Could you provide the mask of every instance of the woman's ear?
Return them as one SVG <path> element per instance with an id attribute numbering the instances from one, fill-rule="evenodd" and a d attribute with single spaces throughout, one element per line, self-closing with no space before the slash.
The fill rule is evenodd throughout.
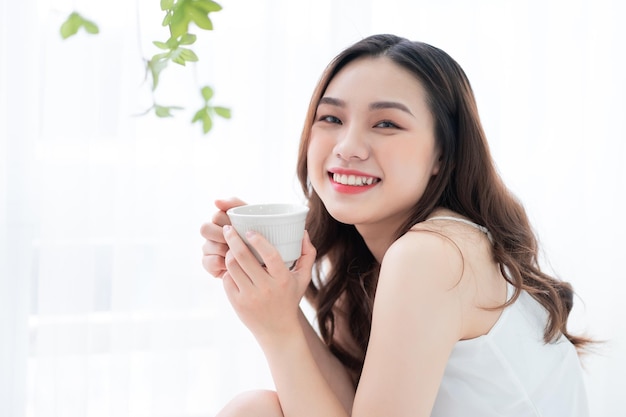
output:
<path id="1" fill-rule="evenodd" d="M 434 163 L 433 166 L 431 173 L 432 176 L 436 176 L 439 173 L 443 157 L 440 151 L 436 153 L 438 154 L 437 159 Z"/>

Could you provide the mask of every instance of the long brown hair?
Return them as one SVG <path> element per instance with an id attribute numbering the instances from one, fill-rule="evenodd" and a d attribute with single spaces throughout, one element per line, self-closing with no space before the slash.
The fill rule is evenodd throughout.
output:
<path id="1" fill-rule="evenodd" d="M 494 166 L 479 117 L 473 92 L 464 71 L 447 53 L 428 44 L 410 41 L 393 35 L 374 35 L 356 43 L 338 55 L 325 70 L 311 99 L 301 139 L 297 169 L 299 179 L 310 206 L 307 226 L 311 239 L 317 250 L 316 274 L 306 295 L 316 309 L 321 335 L 331 350 L 344 364 L 358 375 L 361 371 L 370 333 L 373 303 L 380 266 L 353 225 L 343 224 L 332 218 L 319 197 L 308 181 L 307 170 L 307 153 L 312 125 L 319 102 L 331 80 L 347 64 L 358 58 L 384 56 L 410 72 L 425 87 L 429 108 L 435 120 L 435 136 L 441 157 L 439 174 L 432 177 L 424 193 L 403 225 L 395 232 L 398 238 L 424 219 L 437 207 L 448 208 L 488 228 L 493 236 L 493 258 L 499 264 L 504 277 L 515 287 L 515 294 L 503 307 L 514 302 L 522 290 L 526 291 L 549 312 L 544 334 L 544 341 L 548 344 L 564 334 L 580 351 L 590 340 L 569 334 L 566 325 L 573 303 L 573 291 L 571 285 L 541 271 L 538 259 L 538 243 L 523 207 L 504 185 Z M 338 314 L 343 314 L 356 347 L 343 346 L 335 336 L 335 323 Z M 337 308 L 340 299 L 342 308 Z"/>

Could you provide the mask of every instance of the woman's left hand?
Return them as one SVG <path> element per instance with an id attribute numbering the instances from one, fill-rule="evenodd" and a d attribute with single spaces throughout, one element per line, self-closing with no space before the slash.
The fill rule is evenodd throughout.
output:
<path id="1" fill-rule="evenodd" d="M 229 300 L 242 322 L 250 329 L 261 345 L 266 341 L 290 335 L 300 327 L 298 315 L 299 304 L 311 279 L 312 268 L 317 253 L 306 231 L 302 243 L 302 254 L 291 271 L 285 265 L 278 252 L 262 235 L 252 232 L 245 236 L 264 261 L 265 266 L 261 265 L 232 226 L 223 226 L 224 237 L 229 248 L 225 258 L 227 272 L 223 276 L 223 285 Z"/>

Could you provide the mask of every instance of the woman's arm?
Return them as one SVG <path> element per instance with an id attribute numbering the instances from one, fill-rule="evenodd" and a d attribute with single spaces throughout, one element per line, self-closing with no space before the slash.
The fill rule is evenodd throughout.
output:
<path id="1" fill-rule="evenodd" d="M 348 372 L 341 363 L 330 351 L 320 338 L 305 316 L 301 309 L 298 309 L 298 319 L 309 349 L 321 373 L 343 406 L 345 410 L 351 410 L 355 392 L 355 387 Z M 202 225 L 201 234 L 206 239 L 203 249 L 203 264 L 206 270 L 213 275 L 221 278 L 226 272 L 225 256 L 228 250 L 222 229 L 224 225 L 230 224 L 226 211 L 230 208 L 245 204 L 241 200 L 235 198 L 227 200 L 216 200 L 218 212 L 214 214 L 212 220 Z"/>
<path id="2" fill-rule="evenodd" d="M 332 378 L 336 371 L 330 364 L 321 349 L 311 348 L 303 328 L 301 333 L 294 332 L 286 337 L 280 338 L 274 338 L 260 343 L 269 365 L 283 413 L 285 417 L 349 417 L 351 413 L 352 402 L 354 395 L 350 380 L 345 372 L 341 377 L 350 384 L 333 382 Z"/>
<path id="3" fill-rule="evenodd" d="M 465 286 L 459 285 L 463 272 L 463 260 L 451 242 L 440 236 L 428 233 L 410 232 L 403 236 L 389 248 L 383 260 L 375 298 L 371 333 L 362 374 L 355 398 L 353 413 L 354 417 L 393 416 L 425 417 L 430 416 L 449 356 L 456 342 L 461 338 L 463 302 L 460 292 Z"/>
<path id="4" fill-rule="evenodd" d="M 332 376 L 339 368 L 331 367 L 319 348 L 311 349 L 311 329 L 302 325 L 299 303 L 310 280 L 310 269 L 315 259 L 315 250 L 305 234 L 302 256 L 291 272 L 287 270 L 273 247 L 259 235 L 247 236 L 249 240 L 263 258 L 267 268 L 262 268 L 234 231 L 225 228 L 225 236 L 230 250 L 226 257 L 227 272 L 223 277 L 224 286 L 228 297 L 241 319 L 255 336 L 267 358 L 283 413 L 285 417 L 332 417 L 429 416 L 448 357 L 461 332 L 461 303 L 456 284 L 461 277 L 462 269 L 457 250 L 444 239 L 430 234 L 409 233 L 393 244 L 383 260 L 374 307 L 373 326 L 364 366 L 351 413 L 346 408 L 342 395 L 332 383 Z"/>
<path id="5" fill-rule="evenodd" d="M 430 415 L 449 355 L 462 332 L 462 304 L 458 284 L 462 274 L 462 261 L 456 249 L 446 240 L 432 234 L 412 233 L 394 244 L 385 255 L 375 300 L 372 330 L 363 371 L 351 411 L 344 415 L 335 404 L 337 394 L 320 376 L 321 372 L 313 366 L 314 362 L 296 336 L 285 340 L 283 345 L 265 342 L 264 347 L 284 413 L 286 417 L 340 416 L 367 417 L 394 416 L 426 417 Z"/>
<path id="6" fill-rule="evenodd" d="M 354 389 L 348 374 L 319 339 L 299 308 L 299 304 L 309 284 L 316 252 L 306 233 L 302 244 L 302 254 L 291 271 L 287 269 L 275 248 L 258 233 L 249 233 L 246 238 L 262 257 L 265 267 L 260 264 L 231 226 L 224 226 L 223 231 L 228 250 L 225 254 L 226 271 L 221 277 L 227 297 L 241 320 L 253 334 L 264 352 L 271 371 L 284 417 L 320 417 L 348 417 Z"/>
<path id="7" fill-rule="evenodd" d="M 305 338 L 314 360 L 325 379 L 330 386 L 332 390 L 337 396 L 346 411 L 350 411 L 354 400 L 355 390 L 350 373 L 348 371 L 338 359 L 338 358 L 331 353 L 327 346 L 320 338 L 302 311 L 303 310 L 299 310 L 299 317 Z"/>

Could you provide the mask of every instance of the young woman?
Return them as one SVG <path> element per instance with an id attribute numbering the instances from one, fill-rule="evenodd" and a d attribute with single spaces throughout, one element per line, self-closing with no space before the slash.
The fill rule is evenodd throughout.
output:
<path id="1" fill-rule="evenodd" d="M 205 239 L 203 265 L 208 272 L 222 279 L 226 295 L 242 321 L 254 334 L 268 361 L 277 390 L 243 393 L 227 405 L 218 416 L 332 417 L 337 416 L 448 416 L 487 417 L 558 416 L 579 417 L 588 416 L 582 373 L 577 353 L 590 341 L 567 333 L 567 319 L 574 299 L 571 286 L 540 271 L 536 241 L 523 208 L 502 183 L 493 165 L 470 85 L 461 67 L 446 53 L 434 47 L 390 35 L 378 35 L 363 39 L 340 54 L 327 68 L 314 93 L 302 135 L 297 172 L 310 207 L 301 257 L 291 271 L 285 267 L 274 248 L 257 233 L 247 237 L 266 262 L 263 268 L 228 224 L 226 209 L 243 203 L 238 200 L 218 200 L 218 214 L 200 230 Z M 320 339 L 298 307 L 305 293 L 317 312 Z"/>

